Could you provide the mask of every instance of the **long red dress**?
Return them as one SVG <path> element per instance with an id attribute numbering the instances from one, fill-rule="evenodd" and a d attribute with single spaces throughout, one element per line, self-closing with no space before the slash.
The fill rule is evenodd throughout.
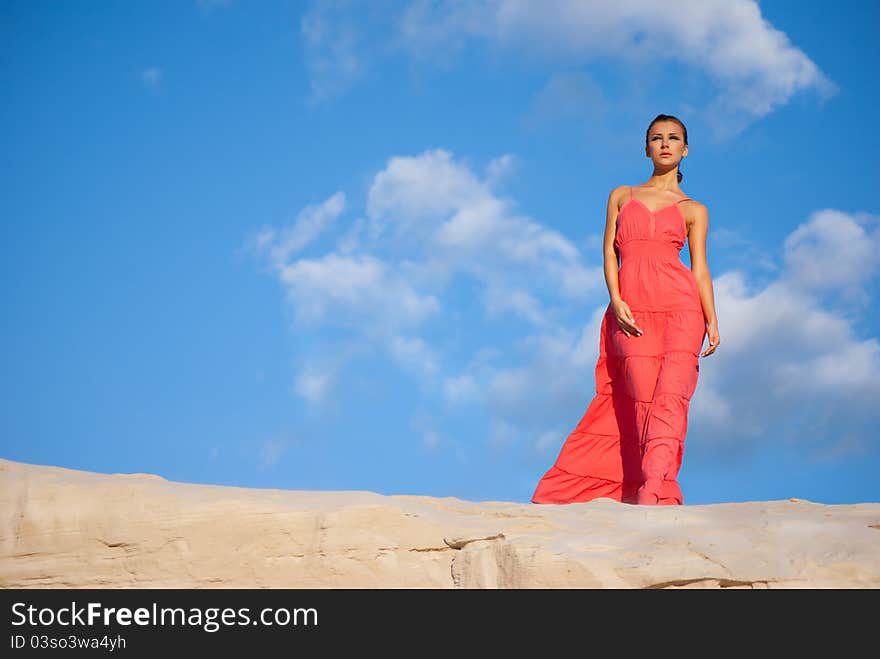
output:
<path id="1" fill-rule="evenodd" d="M 605 497 L 628 503 L 651 504 L 683 504 L 683 496 L 677 481 L 683 455 L 689 403 L 695 390 L 699 373 L 699 354 L 707 331 L 696 279 L 678 256 L 687 236 L 685 221 L 678 204 L 687 198 L 652 211 L 630 192 L 630 198 L 619 211 L 614 243 L 620 257 L 619 282 L 621 298 L 628 304 L 643 335 L 625 335 L 620 327 L 609 304 L 602 321 L 597 364 L 595 370 L 596 394 L 580 421 L 564 443 L 554 464 L 541 478 L 530 501 L 534 503 L 573 503 Z"/>

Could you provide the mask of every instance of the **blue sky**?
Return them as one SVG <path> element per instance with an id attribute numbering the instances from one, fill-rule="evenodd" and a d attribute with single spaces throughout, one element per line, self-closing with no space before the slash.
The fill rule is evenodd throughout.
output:
<path id="1" fill-rule="evenodd" d="M 880 357 L 877 88 L 878 3 L 722 2 L 258 2 L 204 0 L 188 2 L 2 2 L 2 292 L 2 458 L 100 472 L 148 472 L 176 481 L 279 489 L 344 490 L 525 502 L 593 397 L 600 317 L 609 302 L 600 252 L 608 192 L 651 177 L 643 140 L 650 119 L 662 112 L 684 119 L 690 140 L 681 189 L 709 209 L 708 253 L 722 342 L 716 354 L 701 360 L 680 481 L 687 504 L 797 498 L 827 503 L 880 502 Z"/>

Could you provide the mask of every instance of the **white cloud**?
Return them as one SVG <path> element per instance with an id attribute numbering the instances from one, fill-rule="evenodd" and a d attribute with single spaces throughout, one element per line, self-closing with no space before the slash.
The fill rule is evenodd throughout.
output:
<path id="1" fill-rule="evenodd" d="M 490 285 L 485 296 L 487 314 L 496 314 L 508 311 L 512 311 L 521 317 L 526 319 L 537 326 L 547 324 L 546 312 L 537 298 L 528 291 L 520 288 L 505 289 Z"/>
<path id="2" fill-rule="evenodd" d="M 389 341 L 389 351 L 393 359 L 406 370 L 420 377 L 427 377 L 439 372 L 437 358 L 433 349 L 421 338 L 415 337 L 394 336 Z"/>
<path id="3" fill-rule="evenodd" d="M 348 232 L 339 240 L 338 247 L 339 252 L 343 254 L 348 254 L 358 250 L 361 244 L 362 235 L 367 223 L 363 217 L 358 217 L 352 224 Z"/>
<path id="4" fill-rule="evenodd" d="M 282 232 L 271 252 L 271 258 L 275 263 L 280 264 L 284 262 L 292 255 L 300 251 L 307 245 L 313 241 L 323 232 L 328 229 L 345 209 L 346 201 L 344 193 L 337 192 L 322 203 L 306 207 L 298 215 L 294 224 Z M 258 243 L 259 248 L 263 246 L 269 241 L 275 242 L 271 228 L 263 230 L 269 232 L 268 240 L 263 240 Z"/>
<path id="5" fill-rule="evenodd" d="M 447 377 L 444 382 L 444 394 L 448 400 L 454 403 L 464 403 L 481 402 L 480 390 L 476 378 L 469 374 Z"/>
<path id="6" fill-rule="evenodd" d="M 723 344 L 714 355 L 701 360 L 701 378 L 690 409 L 690 436 L 700 443 L 740 451 L 764 441 L 786 441 L 799 443 L 808 453 L 824 459 L 857 453 L 876 439 L 870 433 L 853 430 L 876 422 L 876 400 L 880 400 L 880 343 L 876 337 L 858 338 L 852 318 L 839 313 L 835 303 L 854 290 L 863 291 L 876 276 L 880 265 L 875 218 L 821 210 L 786 238 L 774 280 L 757 285 L 738 269 L 717 275 L 713 282 Z M 575 333 L 560 323 L 550 323 L 518 342 L 516 352 L 508 350 L 506 364 L 494 365 L 484 361 L 456 377 L 470 388 L 486 392 L 485 405 L 495 419 L 524 429 L 537 453 L 557 451 L 565 435 L 543 430 L 548 419 L 571 417 L 571 428 L 595 394 L 594 367 L 598 356 L 599 330 L 606 305 L 595 307 L 591 319 Z M 532 289 L 524 292 L 538 304 L 543 297 Z M 448 386 L 447 397 L 456 399 L 456 387 Z M 830 303 L 818 294 L 832 292 Z"/>
<path id="7" fill-rule="evenodd" d="M 766 430 L 766 426 L 761 419 L 757 419 L 748 414 L 743 414 L 742 410 L 736 411 L 733 407 L 734 401 L 724 395 L 723 391 L 708 385 L 704 376 L 698 384 L 698 389 L 691 401 L 689 411 L 689 422 L 692 427 L 700 420 L 706 421 L 706 425 L 713 428 L 730 428 L 740 435 L 753 439 L 760 436 Z M 703 367 L 704 375 L 707 369 Z"/>
<path id="8" fill-rule="evenodd" d="M 425 396 L 435 392 L 451 403 L 472 402 L 525 438 L 543 438 L 548 426 L 585 410 L 594 393 L 600 328 L 607 301 L 601 267 L 586 264 L 570 239 L 517 211 L 515 201 L 501 196 L 465 162 L 438 148 L 415 156 L 392 157 L 371 182 L 364 216 L 347 225 L 342 193 L 299 214 L 291 230 L 262 229 L 251 242 L 274 266 L 300 324 L 298 331 L 344 326 L 361 351 L 388 355 L 389 362 L 415 379 Z M 832 456 L 842 428 L 849 428 L 846 452 L 874 437 L 850 429 L 876 420 L 876 400 L 880 400 L 880 343 L 876 337 L 858 337 L 855 326 L 867 306 L 850 303 L 862 301 L 880 268 L 877 218 L 826 209 L 813 214 L 787 237 L 769 268 L 712 272 L 722 343 L 715 354 L 701 360 L 701 372 L 689 419 L 689 436 L 699 443 L 743 448 L 761 441 L 791 441 Z M 333 385 L 333 368 L 310 361 L 297 380 L 298 395 L 316 403 L 326 398 Z M 725 249 L 757 254 L 747 239 L 730 234 Z M 468 342 L 487 333 L 499 340 L 489 348 Z M 318 233 L 326 235 L 325 254 L 313 254 Z"/>
<path id="9" fill-rule="evenodd" d="M 839 211 L 829 209 L 813 213 L 808 222 L 800 226 L 785 239 L 785 253 L 786 279 L 791 285 L 808 290 L 823 290 L 836 289 L 845 294 L 858 293 L 861 299 L 867 303 L 867 297 L 860 285 L 875 274 L 880 264 L 880 224 L 866 216 L 851 216 Z"/>
<path id="10" fill-rule="evenodd" d="M 331 395 L 340 378 L 340 373 L 345 373 L 348 364 L 370 350 L 369 346 L 353 341 L 341 341 L 329 342 L 320 338 L 308 337 L 300 329 L 300 337 L 308 347 L 308 353 L 295 377 L 292 393 L 314 406 L 322 405 L 331 401 Z"/>
<path id="11" fill-rule="evenodd" d="M 340 192 L 300 212 L 290 227 L 278 229 L 266 225 L 246 240 L 248 248 L 270 264 L 270 270 L 283 285 L 300 330 L 331 325 L 348 328 L 367 341 L 383 347 L 398 367 L 417 376 L 442 378 L 438 349 L 412 332 L 438 316 L 447 287 L 456 282 L 474 282 L 476 293 L 485 295 L 487 307 L 479 321 L 507 313 L 538 325 L 546 323 L 547 305 L 536 296 L 535 284 L 573 299 L 582 299 L 600 284 L 572 287 L 572 273 L 582 273 L 578 250 L 560 234 L 516 213 L 511 202 L 496 195 L 487 179 L 482 181 L 465 162 L 457 162 L 449 152 L 440 149 L 409 157 L 394 157 L 375 175 L 369 190 L 365 217 L 348 225 L 343 219 L 346 209 L 345 195 Z M 324 398 L 332 380 L 309 371 L 300 374 L 295 391 L 314 403 Z M 497 174 L 514 160 L 508 155 L 492 160 L 486 171 Z M 325 254 L 313 254 L 319 236 L 327 236 Z"/>
<path id="12" fill-rule="evenodd" d="M 599 346 L 599 325 L 606 306 L 594 310 L 593 318 L 585 328 L 579 328 L 578 332 L 556 325 L 551 330 L 525 336 L 517 342 L 516 360 L 507 360 L 515 365 L 500 365 L 485 377 L 489 408 L 494 415 L 528 429 L 532 436 L 537 436 L 549 420 L 569 417 L 572 410 L 585 409 L 595 392 L 594 372 Z"/>
<path id="13" fill-rule="evenodd" d="M 335 378 L 336 374 L 335 369 L 326 369 L 322 370 L 313 365 L 306 365 L 298 375 L 294 387 L 295 393 L 312 403 L 317 403 L 323 401 L 327 394 Z"/>
<path id="14" fill-rule="evenodd" d="M 615 60 L 628 65 L 657 60 L 678 60 L 703 73 L 717 88 L 716 98 L 706 102 L 705 120 L 714 121 L 715 135 L 736 134 L 753 119 L 767 115 L 800 91 L 812 89 L 827 97 L 838 89 L 803 51 L 762 16 L 759 4 L 753 0 L 683 0 L 673 3 L 657 3 L 652 0 L 619 0 L 607 3 L 555 0 L 550 11 L 544 0 L 412 1 L 401 10 L 395 5 L 391 11 L 382 3 L 370 3 L 368 12 L 356 16 L 344 5 L 326 0 L 315 2 L 301 22 L 312 75 L 313 97 L 324 98 L 341 93 L 363 75 L 373 60 L 404 51 L 415 62 L 448 69 L 455 65 L 468 40 L 484 41 L 500 51 L 527 54 L 550 61 L 579 65 L 595 60 Z M 535 112 L 547 111 L 550 101 L 563 113 L 581 110 L 602 112 L 605 107 L 600 90 L 587 78 L 574 74 L 555 77 L 539 97 Z M 370 27 L 357 29 L 358 20 Z"/>
<path id="15" fill-rule="evenodd" d="M 330 312 L 342 325 L 358 324 L 367 319 L 381 320 L 382 324 L 417 324 L 440 309 L 438 300 L 432 295 L 421 295 L 393 271 L 391 266 L 370 255 L 350 257 L 331 254 L 317 259 L 301 259 L 292 264 L 281 267 L 280 279 L 287 289 L 288 297 L 294 307 L 297 320 L 305 324 L 314 324 L 326 320 Z"/>
<path id="16" fill-rule="evenodd" d="M 825 209 L 814 214 L 785 239 L 778 277 L 766 284 L 755 285 L 743 271 L 733 270 L 714 276 L 713 284 L 722 343 L 714 355 L 701 359 L 700 379 L 689 412 L 689 437 L 701 444 L 740 450 L 766 441 L 795 443 L 818 458 L 857 453 L 877 439 L 867 428 L 876 425 L 876 401 L 880 399 L 880 342 L 877 337 L 858 337 L 854 328 L 858 309 L 844 316 L 838 305 L 856 290 L 867 296 L 866 287 L 877 277 L 880 261 L 876 218 Z M 538 334 L 531 338 L 535 347 L 528 365 L 497 372 L 492 401 L 494 413 L 521 418 L 523 408 L 530 403 L 551 411 L 559 409 L 551 400 L 563 400 L 560 387 L 550 401 L 543 401 L 548 384 L 562 382 L 581 393 L 587 389 L 574 375 L 589 378 L 589 390 L 584 393 L 585 404 L 594 396 L 593 367 L 598 356 L 598 324 L 601 310 L 597 309 L 592 326 L 584 331 L 578 349 L 571 336 Z M 532 391 L 526 383 L 542 383 L 540 392 Z M 548 445 L 557 451 L 559 443 Z"/>
<path id="17" fill-rule="evenodd" d="M 486 178 L 490 185 L 499 183 L 505 177 L 511 174 L 517 167 L 520 161 L 512 154 L 505 154 L 491 160 L 486 167 Z"/>
<path id="18" fill-rule="evenodd" d="M 781 279 L 753 292 L 746 290 L 741 272 L 730 272 L 718 278 L 715 286 L 722 342 L 716 354 L 702 361 L 701 380 L 695 395 L 695 415 L 712 443 L 734 445 L 745 438 L 795 442 L 807 449 L 818 449 L 821 444 L 831 445 L 837 440 L 838 430 L 876 415 L 875 401 L 880 399 L 880 351 L 876 338 L 857 338 L 851 322 L 824 306 L 820 298 L 811 295 Z M 723 408 L 712 409 L 712 401 L 723 401 Z M 865 436 L 863 441 L 873 441 L 873 437 Z M 794 273 L 784 272 L 783 279 Z"/>
<path id="19" fill-rule="evenodd" d="M 454 211 L 492 200 L 491 194 L 485 184 L 477 179 L 466 165 L 455 162 L 450 152 L 442 149 L 433 149 L 416 156 L 400 156 L 390 158 L 384 169 L 375 176 L 368 195 L 367 208 L 369 218 L 374 222 L 380 222 L 385 218 L 393 220 L 407 229 L 417 228 L 417 224 L 444 218 Z"/>
<path id="20" fill-rule="evenodd" d="M 381 2 L 363 3 L 359 8 L 362 12 L 357 16 L 353 16 L 343 2 L 321 0 L 313 5 L 312 9 L 305 13 L 300 22 L 300 31 L 307 56 L 307 64 L 310 75 L 310 94 L 307 101 L 311 106 L 337 96 L 367 75 L 367 62 L 375 51 L 382 49 L 381 43 L 369 42 L 366 38 L 375 31 L 370 25 L 383 20 L 388 12 Z"/>
<path id="21" fill-rule="evenodd" d="M 453 271 L 463 272 L 493 286 L 514 288 L 510 265 L 522 264 L 523 280 L 534 284 L 536 279 L 553 282 L 552 286 L 571 298 L 582 299 L 600 285 L 591 280 L 584 288 L 583 268 L 577 248 L 564 236 L 518 213 L 513 201 L 494 193 L 488 180 L 479 179 L 466 162 L 456 162 L 450 152 L 437 148 L 415 156 L 391 158 L 383 171 L 376 175 L 367 196 L 371 238 L 388 240 L 401 249 L 418 249 L 426 254 L 425 266 L 432 268 L 430 273 L 416 264 L 414 271 L 444 279 Z M 514 304 L 510 308 L 523 310 L 525 318 L 535 321 L 533 305 Z"/>

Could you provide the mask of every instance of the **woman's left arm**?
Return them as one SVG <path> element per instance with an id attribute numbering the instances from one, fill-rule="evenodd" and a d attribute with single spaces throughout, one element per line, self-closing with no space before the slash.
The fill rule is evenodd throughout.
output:
<path id="1" fill-rule="evenodd" d="M 709 348 L 700 355 L 704 357 L 713 353 L 717 348 L 720 341 L 720 335 L 718 331 L 718 321 L 715 308 L 713 284 L 706 256 L 706 239 L 708 232 L 708 212 L 706 207 L 698 202 L 690 203 L 689 213 L 691 224 L 688 239 L 691 265 L 691 269 L 697 283 L 703 309 L 709 341 Z"/>

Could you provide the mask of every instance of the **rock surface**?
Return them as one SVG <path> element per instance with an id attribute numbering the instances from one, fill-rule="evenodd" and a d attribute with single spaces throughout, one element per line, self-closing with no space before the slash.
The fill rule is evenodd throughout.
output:
<path id="1" fill-rule="evenodd" d="M 605 499 L 559 506 L 401 495 L 387 496 L 365 491 L 303 491 L 256 489 L 171 482 L 150 474 L 103 474 L 0 460 L 3 523 L 0 540 L 0 588 L 661 588 L 665 587 L 880 588 L 880 503 L 825 505 L 797 499 L 673 507 L 634 506 Z"/>

